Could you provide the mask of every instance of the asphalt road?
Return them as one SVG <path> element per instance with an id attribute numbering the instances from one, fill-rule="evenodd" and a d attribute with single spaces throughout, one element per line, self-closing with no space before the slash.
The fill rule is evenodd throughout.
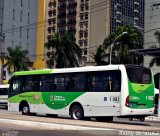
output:
<path id="1" fill-rule="evenodd" d="M 119 135 L 120 132 L 115 130 L 115 131 L 99 131 L 93 130 L 94 131 L 89 131 L 75 130 L 77 131 L 69 130 L 49 130 L 37 127 L 28 127 L 20 125 L 16 125 L 5 123 L 1 123 L 0 126 L 0 136 L 2 135 L 3 136 L 85 136 L 83 135 L 88 136 L 112 136 Z"/>
<path id="2" fill-rule="evenodd" d="M 159 127 L 160 129 L 160 121 L 148 121 L 140 122 L 139 120 L 129 121 L 129 119 L 127 118 L 116 118 L 115 116 L 113 123 L 121 125 L 121 124 L 134 125 L 146 126 Z M 21 115 L 21 113 L 19 112 L 14 112 L 6 111 L 8 110 L 2 107 L 0 107 L 0 114 L 8 114 L 12 115 L 16 114 L 17 115 Z M 68 117 L 60 117 L 59 119 L 63 119 L 64 118 L 64 119 Z M 94 124 L 95 122 L 94 118 L 93 120 L 92 118 L 93 122 Z M 41 117 L 41 116 L 42 115 L 38 116 Z"/>
<path id="3" fill-rule="evenodd" d="M 38 127 L 34 127 L 19 125 L 3 123 L 0 123 L 0 135 L 5 136 L 5 135 L 10 136 L 14 135 L 15 136 L 29 136 L 27 135 L 34 136 L 36 135 L 41 136 L 48 136 L 52 135 L 59 136 L 84 136 L 91 136 L 89 135 L 96 136 L 103 135 L 108 136 L 121 135 L 131 135 L 129 136 L 136 135 L 155 135 L 153 134 L 146 133 L 146 132 L 148 128 L 152 128 L 153 131 L 148 131 L 150 132 L 156 132 L 155 136 L 156 134 L 160 135 L 160 129 L 155 131 L 154 131 L 154 127 L 156 128 L 160 128 L 160 122 L 156 121 L 147 121 L 143 122 L 137 121 L 129 121 L 128 119 L 124 119 L 114 118 L 114 122 L 110 123 L 104 123 L 98 122 L 93 119 L 92 121 L 80 121 L 80 126 L 82 122 L 82 124 L 85 124 L 87 122 L 92 128 L 92 124 L 95 128 L 96 124 L 98 126 L 104 126 L 114 129 L 112 130 L 106 130 L 102 131 L 98 130 L 92 130 L 88 131 L 84 130 L 75 130 L 77 131 L 71 130 L 67 130 L 69 131 L 63 130 L 53 130 L 45 128 Z M 28 116 L 22 116 L 21 113 L 17 112 L 10 112 L 5 109 L 0 109 L 0 115 L 4 115 L 2 116 L 8 115 L 11 117 L 16 115 L 17 117 L 17 115 L 20 117 L 25 118 Z M 70 122 L 74 121 L 65 117 L 60 117 L 60 118 L 52 119 L 58 122 Z M 41 120 L 51 120 L 51 118 L 50 118 L 43 116 L 29 116 L 29 118 L 31 118 Z M 139 130 L 131 129 L 135 127 L 141 128 L 142 127 L 147 129 L 145 129 Z M 116 129 L 118 128 L 124 128 L 122 129 Z M 127 128 L 130 128 L 128 131 Z M 117 126 L 117 128 L 114 127 Z"/>

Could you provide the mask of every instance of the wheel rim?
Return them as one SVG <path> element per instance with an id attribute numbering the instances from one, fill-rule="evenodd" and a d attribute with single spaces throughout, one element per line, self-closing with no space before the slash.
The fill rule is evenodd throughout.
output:
<path id="1" fill-rule="evenodd" d="M 29 111 L 28 107 L 23 107 L 23 113 L 27 114 Z"/>
<path id="2" fill-rule="evenodd" d="M 73 118 L 76 119 L 81 119 L 81 113 L 79 109 L 74 109 L 73 112 Z"/>

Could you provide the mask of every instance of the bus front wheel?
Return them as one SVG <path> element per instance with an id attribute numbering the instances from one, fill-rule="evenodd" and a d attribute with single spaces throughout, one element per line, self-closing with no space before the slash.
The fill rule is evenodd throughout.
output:
<path id="1" fill-rule="evenodd" d="M 21 108 L 22 114 L 23 115 L 29 115 L 30 114 L 30 110 L 28 105 L 22 105 L 22 110 Z"/>
<path id="2" fill-rule="evenodd" d="M 71 109 L 71 118 L 77 120 L 82 120 L 84 117 L 83 109 L 78 105 L 74 105 Z"/>

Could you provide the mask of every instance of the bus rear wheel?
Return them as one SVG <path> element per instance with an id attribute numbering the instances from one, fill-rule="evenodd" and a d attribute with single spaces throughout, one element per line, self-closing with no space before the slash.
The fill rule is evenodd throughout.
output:
<path id="1" fill-rule="evenodd" d="M 83 109 L 78 105 L 74 105 L 71 109 L 71 118 L 75 120 L 82 120 L 84 117 Z"/>
<path id="2" fill-rule="evenodd" d="M 30 110 L 28 105 L 22 105 L 21 112 L 22 110 L 22 115 L 29 115 L 30 114 Z"/>

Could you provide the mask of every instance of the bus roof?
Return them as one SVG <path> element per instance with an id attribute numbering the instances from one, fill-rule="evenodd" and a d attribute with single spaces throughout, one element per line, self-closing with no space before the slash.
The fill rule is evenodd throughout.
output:
<path id="1" fill-rule="evenodd" d="M 111 70 L 118 70 L 120 66 L 125 66 L 121 64 L 122 65 L 113 65 L 97 66 L 87 66 L 83 67 L 69 68 L 52 69 L 37 70 L 25 71 L 16 72 L 12 75 L 14 76 L 29 75 L 36 75 L 43 74 L 58 73 L 64 73 L 79 72 L 83 72 L 92 71 L 96 71 Z M 132 66 L 134 66 L 133 64 Z"/>

